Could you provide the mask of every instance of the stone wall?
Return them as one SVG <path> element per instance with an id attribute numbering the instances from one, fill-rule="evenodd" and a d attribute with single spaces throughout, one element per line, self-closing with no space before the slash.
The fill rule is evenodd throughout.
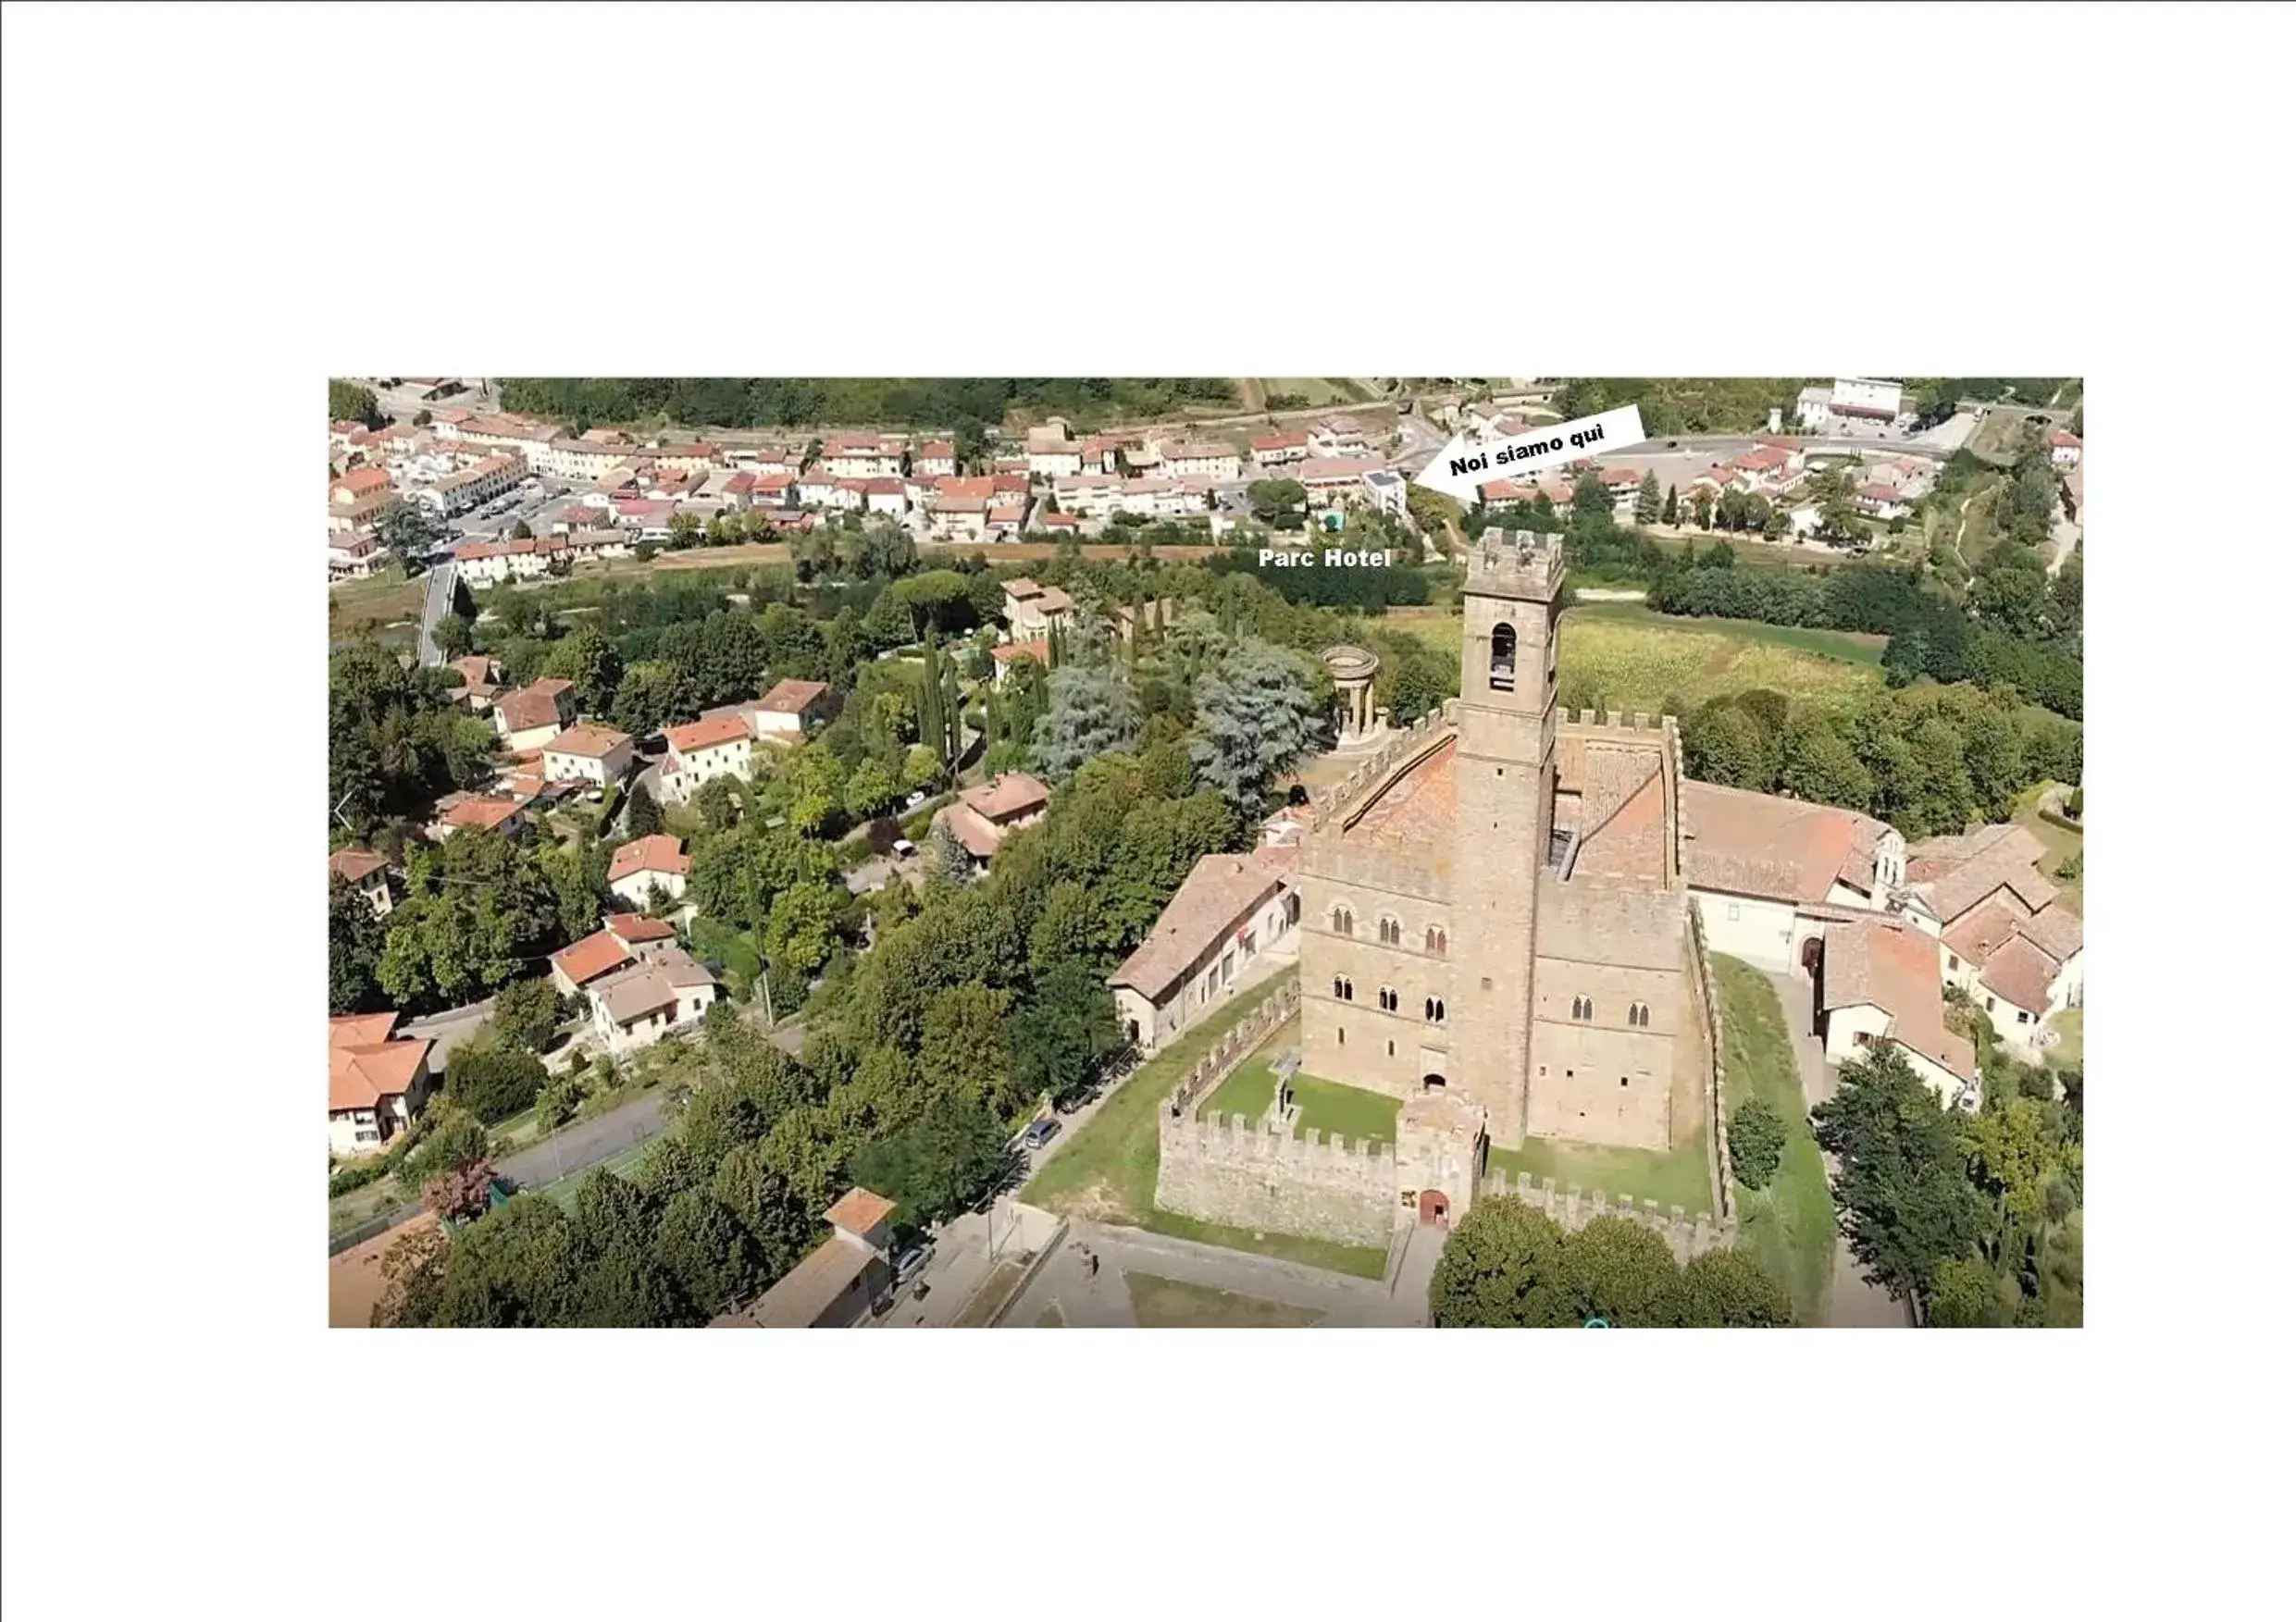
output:
<path id="1" fill-rule="evenodd" d="M 1297 1013 L 1300 990 L 1296 977 L 1283 982 L 1275 992 L 1220 1037 L 1211 1049 L 1200 1058 L 1173 1093 L 1166 1112 L 1171 1119 L 1185 1115 L 1192 1105 L 1232 1073 L 1274 1028 Z"/>
<path id="2" fill-rule="evenodd" d="M 1692 1220 L 1678 1205 L 1663 1215 L 1655 1201 L 1645 1201 L 1639 1207 L 1629 1197 L 1613 1201 L 1600 1190 L 1586 1195 L 1574 1183 L 1559 1193 L 1552 1177 L 1535 1182 L 1526 1173 L 1512 1179 L 1500 1170 L 1486 1173 L 1480 1192 L 1483 1197 L 1510 1195 L 1549 1216 L 1567 1232 L 1574 1232 L 1598 1217 L 1614 1215 L 1646 1226 L 1666 1240 L 1679 1263 L 1708 1251 L 1726 1248 L 1736 1243 L 1737 1226 L 1734 1217 L 1727 1217 L 1718 1225 L 1704 1212 Z"/>
<path id="3" fill-rule="evenodd" d="M 1722 1107 L 1724 1075 L 1721 1006 L 1701 917 L 1695 906 L 1689 910 L 1688 948 L 1692 1012 L 1695 1024 L 1703 1094 L 1701 1101 L 1713 1145 L 1707 1160 L 1716 1210 L 1735 1228 L 1734 1178 Z"/>
<path id="4" fill-rule="evenodd" d="M 1155 1203 L 1160 1208 L 1195 1219 L 1249 1230 L 1267 1230 L 1365 1246 L 1385 1246 L 1399 1215 L 1397 1170 L 1392 1146 L 1370 1139 L 1352 1146 L 1342 1137 L 1325 1143 L 1316 1128 L 1297 1138 L 1272 1113 L 1260 1123 L 1216 1112 L 1201 1120 L 1167 1111 L 1160 1118 L 1160 1164 Z"/>

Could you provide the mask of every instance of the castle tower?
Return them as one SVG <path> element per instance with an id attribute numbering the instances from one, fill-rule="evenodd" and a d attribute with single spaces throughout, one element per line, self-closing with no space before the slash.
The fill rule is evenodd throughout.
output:
<path id="1" fill-rule="evenodd" d="M 1547 861 L 1553 806 L 1556 605 L 1564 572 L 1558 538 L 1527 532 L 1492 532 L 1471 551 L 1463 594 L 1464 624 L 1456 775 L 1453 1021 L 1468 1038 L 1455 1046 L 1451 1063 L 1458 1090 L 1487 1110 L 1489 1140 L 1509 1149 L 1521 1145 L 1528 1113 L 1533 972 L 1538 878 Z"/>

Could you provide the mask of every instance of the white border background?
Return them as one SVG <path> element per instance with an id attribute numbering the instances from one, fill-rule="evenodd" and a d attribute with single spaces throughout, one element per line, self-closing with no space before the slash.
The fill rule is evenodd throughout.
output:
<path id="1" fill-rule="evenodd" d="M 2287 1355 L 2262 1320 L 2286 1314 L 2286 650 L 2287 330 L 2285 8 L 1718 6 L 22 6 L 5 17 L 5 1606 L 11 1616 L 402 1616 L 440 1603 L 552 1616 L 849 1610 L 1241 1615 L 1884 1614 L 2239 1603 L 2281 1474 Z M 407 368 L 478 374 L 2084 374 L 2091 449 L 2088 771 L 2096 786 L 2087 1330 L 2054 1335 L 393 1336 L 325 1331 L 312 1189 L 324 652 L 315 527 L 322 379 Z"/>

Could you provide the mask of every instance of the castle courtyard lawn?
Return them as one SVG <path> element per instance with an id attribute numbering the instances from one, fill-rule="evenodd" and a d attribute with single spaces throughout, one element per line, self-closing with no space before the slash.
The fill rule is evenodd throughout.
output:
<path id="1" fill-rule="evenodd" d="M 1343 1137 L 1355 1144 L 1371 1138 L 1391 1145 L 1396 1142 L 1396 1123 L 1401 1102 L 1384 1095 L 1301 1073 L 1294 1076 L 1293 1095 L 1298 1112 L 1294 1135 L 1303 1137 L 1309 1129 L 1320 1131 L 1325 1143 Z M 1198 1108 L 1199 1120 L 1211 1112 L 1237 1115 L 1257 1123 L 1273 1103 L 1275 1087 L 1274 1060 L 1299 1046 L 1300 1023 L 1296 1018 L 1284 1025 Z"/>
<path id="2" fill-rule="evenodd" d="M 1768 1104 L 1785 1124 L 1786 1141 L 1779 1170 L 1768 1188 L 1754 1191 L 1741 1183 L 1735 1192 L 1740 1220 L 1740 1243 L 1793 1300 L 1798 1320 L 1808 1325 L 1825 1323 L 1835 1238 L 1834 1213 L 1822 1158 L 1813 1138 L 1797 1067 L 1776 989 L 1767 976 L 1742 961 L 1718 953 L 1714 958 L 1723 1028 L 1726 1109 L 1732 1112 L 1756 1097 Z"/>
<path id="3" fill-rule="evenodd" d="M 1688 1219 L 1713 1212 L 1707 1159 L 1707 1133 L 1702 1125 L 1672 1151 L 1664 1154 L 1527 1137 L 1520 1149 L 1508 1150 L 1494 1145 L 1488 1149 L 1486 1168 L 1517 1176 L 1527 1174 L 1535 1182 L 1551 1177 L 1559 1195 L 1575 1183 L 1587 1195 L 1599 1189 L 1615 1200 L 1627 1196 L 1638 1203 L 1655 1199 L 1662 1214 L 1679 1205 Z"/>
<path id="4" fill-rule="evenodd" d="M 1276 976 L 1198 1024 L 1128 1077 L 1063 1146 L 1058 1146 L 1020 1194 L 1023 1200 L 1060 1214 L 1140 1227 L 1152 1210 L 1158 1164 L 1157 1114 L 1175 1086 L 1224 1034 L 1285 984 L 1293 972 Z"/>
<path id="5" fill-rule="evenodd" d="M 1324 1315 L 1317 1310 L 1217 1290 L 1143 1272 L 1126 1272 L 1125 1281 L 1136 1319 L 1140 1327 L 1218 1327 L 1269 1328 L 1303 1327 L 1320 1322 Z"/>

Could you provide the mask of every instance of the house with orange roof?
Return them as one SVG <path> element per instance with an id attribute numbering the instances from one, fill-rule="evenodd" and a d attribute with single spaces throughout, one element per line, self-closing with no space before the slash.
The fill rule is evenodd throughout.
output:
<path id="1" fill-rule="evenodd" d="M 714 976 L 670 939 L 655 938 L 641 941 L 623 966 L 590 979 L 584 987 L 591 1010 L 590 1037 L 594 1046 L 618 1059 L 656 1044 L 664 1037 L 701 1021 L 719 990 Z M 629 951 L 614 929 L 599 932 Z"/>
<path id="2" fill-rule="evenodd" d="M 388 915 L 393 905 L 387 876 L 387 861 L 376 852 L 355 848 L 346 848 L 331 852 L 329 859 L 330 880 L 338 878 L 356 887 L 379 917 Z"/>
<path id="3" fill-rule="evenodd" d="M 1859 812 L 1685 778 L 1681 786 L 1682 866 L 1710 948 L 1779 973 L 1798 964 L 1811 972 L 1827 925 L 1888 908 L 1906 877 L 1907 845 L 1895 828 Z"/>
<path id="4" fill-rule="evenodd" d="M 682 841 L 664 833 L 637 838 L 616 848 L 609 861 L 608 885 L 611 892 L 630 906 L 642 909 L 648 906 L 652 896 L 656 889 L 673 901 L 684 896 L 690 864 Z"/>
<path id="5" fill-rule="evenodd" d="M 329 1031 L 329 1115 L 330 1157 L 350 1158 L 380 1152 L 396 1136 L 410 1126 L 429 1096 L 434 1079 L 429 1065 L 430 1039 L 394 1039 L 397 1012 L 330 1018 Z"/>
<path id="6" fill-rule="evenodd" d="M 1882 1046 L 1894 1046 L 1947 1107 L 1973 1112 L 1981 1105 L 1981 1081 L 1973 1045 L 1945 1022 L 1942 984 L 1934 943 L 1926 934 L 1901 919 L 1877 917 L 1828 925 L 1817 985 L 1821 1034 L 1828 1060 L 1838 1065 Z"/>
<path id="7" fill-rule="evenodd" d="M 463 795 L 451 805 L 443 805 L 428 831 L 434 840 L 441 841 L 457 831 L 472 829 L 515 833 L 523 825 L 523 803 L 515 799 L 489 795 Z"/>
<path id="8" fill-rule="evenodd" d="M 1108 979 L 1129 1042 L 1147 1054 L 1167 1045 L 1208 1011 L 1231 997 L 1261 953 L 1272 947 L 1297 948 L 1292 934 L 1300 913 L 1291 871 L 1297 849 L 1263 845 L 1246 854 L 1215 853 L 1200 858 L 1140 945 Z"/>
<path id="9" fill-rule="evenodd" d="M 544 778 L 550 782 L 583 781 L 599 787 L 620 782 L 627 774 L 634 760 L 634 742 L 629 734 L 590 722 L 561 732 L 544 744 L 541 760 Z"/>
<path id="10" fill-rule="evenodd" d="M 750 723 L 739 713 L 722 713 L 664 729 L 667 751 L 659 771 L 660 799 L 665 803 L 681 805 L 689 802 L 706 781 L 724 775 L 746 783 L 751 771 L 752 735 Z"/>
<path id="11" fill-rule="evenodd" d="M 493 721 L 506 750 L 515 753 L 547 745 L 574 717 L 576 703 L 572 682 L 554 677 L 539 679 L 527 687 L 495 696 L 493 702 Z"/>

